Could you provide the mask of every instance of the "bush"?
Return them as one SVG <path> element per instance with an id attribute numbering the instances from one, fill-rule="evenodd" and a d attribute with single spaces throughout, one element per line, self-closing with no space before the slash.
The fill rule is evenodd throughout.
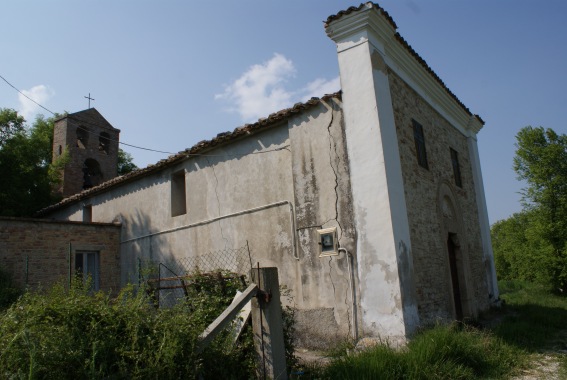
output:
<path id="1" fill-rule="evenodd" d="M 114 299 L 103 293 L 90 294 L 87 287 L 75 283 L 69 291 L 59 284 L 45 294 L 27 293 L 0 316 L 0 378 L 27 378 L 58 379 L 94 378 L 132 379 L 153 378 L 166 379 L 184 377 L 195 378 L 200 371 L 206 378 L 249 378 L 252 373 L 252 339 L 250 331 L 234 349 L 225 344 L 229 334 L 221 334 L 200 356 L 196 352 L 197 337 L 230 303 L 239 281 L 233 277 L 219 283 L 204 275 L 197 275 L 194 282 L 189 286 L 189 298 L 169 309 L 155 309 L 146 292 L 127 287 Z"/>

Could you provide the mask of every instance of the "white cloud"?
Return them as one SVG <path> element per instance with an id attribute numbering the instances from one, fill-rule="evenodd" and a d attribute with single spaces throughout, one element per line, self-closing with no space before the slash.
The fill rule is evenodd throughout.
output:
<path id="1" fill-rule="evenodd" d="M 222 94 L 217 94 L 214 98 L 227 100 L 233 104 L 230 110 L 238 112 L 243 119 L 248 121 L 257 118 L 286 107 L 291 101 L 292 94 L 284 88 L 284 83 L 295 74 L 295 68 L 292 61 L 280 54 L 276 53 L 269 61 L 251 66 L 250 68 L 231 84 L 227 86 Z"/>
<path id="2" fill-rule="evenodd" d="M 336 77 L 330 80 L 326 80 L 322 78 L 319 78 L 307 84 L 300 92 L 303 93 L 302 100 L 304 101 L 308 100 L 313 97 L 322 97 L 323 95 L 330 94 L 337 92 L 340 88 L 340 77 Z"/>
<path id="3" fill-rule="evenodd" d="M 319 78 L 309 83 L 304 87 L 295 91 L 286 88 L 287 81 L 297 73 L 293 62 L 281 54 L 275 53 L 271 59 L 261 64 L 256 64 L 252 66 L 231 84 L 226 86 L 223 93 L 215 95 L 215 99 L 227 100 L 231 104 L 229 111 L 238 112 L 244 121 L 253 121 L 261 117 L 265 117 L 272 113 L 291 106 L 294 102 L 307 100 L 313 97 L 320 97 L 328 93 L 336 92 L 340 88 L 339 77 L 329 80 Z"/>
<path id="4" fill-rule="evenodd" d="M 38 85 L 33 87 L 29 90 L 22 90 L 22 93 L 36 102 L 43 105 L 54 95 L 53 91 L 44 85 Z M 39 112 L 44 110 L 39 106 L 31 101 L 23 95 L 19 93 L 18 97 L 20 103 L 19 112 L 27 121 L 31 122 Z"/>

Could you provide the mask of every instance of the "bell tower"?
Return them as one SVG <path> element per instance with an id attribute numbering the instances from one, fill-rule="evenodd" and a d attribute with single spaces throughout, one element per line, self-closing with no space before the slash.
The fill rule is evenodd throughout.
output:
<path id="1" fill-rule="evenodd" d="M 56 120 L 54 126 L 53 153 L 53 161 L 67 152 L 69 160 L 63 170 L 60 185 L 53 190 L 65 198 L 100 184 L 117 176 L 119 137 L 120 130 L 114 128 L 94 107 L 89 109 L 64 116 Z"/>

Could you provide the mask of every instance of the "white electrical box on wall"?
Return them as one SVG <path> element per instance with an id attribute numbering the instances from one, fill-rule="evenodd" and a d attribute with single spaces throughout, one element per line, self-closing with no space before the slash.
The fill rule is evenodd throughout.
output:
<path id="1" fill-rule="evenodd" d="M 337 230 L 335 226 L 331 228 L 317 230 L 318 241 L 319 253 L 319 257 L 332 256 L 338 255 L 338 245 Z"/>

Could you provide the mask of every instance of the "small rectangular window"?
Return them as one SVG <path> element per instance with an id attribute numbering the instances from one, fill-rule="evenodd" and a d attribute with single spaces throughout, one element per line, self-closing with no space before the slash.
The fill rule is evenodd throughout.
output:
<path id="1" fill-rule="evenodd" d="M 75 274 L 86 283 L 90 280 L 90 290 L 98 291 L 100 286 L 99 281 L 99 252 L 95 251 L 77 251 L 75 255 Z"/>
<path id="2" fill-rule="evenodd" d="M 172 216 L 176 216 L 186 214 L 186 194 L 185 171 L 183 170 L 172 173 L 171 182 L 171 210 Z"/>
<path id="3" fill-rule="evenodd" d="M 92 205 L 84 205 L 83 208 L 83 222 L 92 222 Z"/>
<path id="4" fill-rule="evenodd" d="M 453 171 L 454 179 L 455 181 L 455 185 L 461 188 L 462 188 L 462 183 L 460 167 L 458 157 L 458 152 L 450 147 L 450 152 Z"/>
<path id="5" fill-rule="evenodd" d="M 424 134 L 422 125 L 416 121 L 412 119 L 413 128 L 417 159 L 419 165 L 428 170 L 428 165 Z"/>

